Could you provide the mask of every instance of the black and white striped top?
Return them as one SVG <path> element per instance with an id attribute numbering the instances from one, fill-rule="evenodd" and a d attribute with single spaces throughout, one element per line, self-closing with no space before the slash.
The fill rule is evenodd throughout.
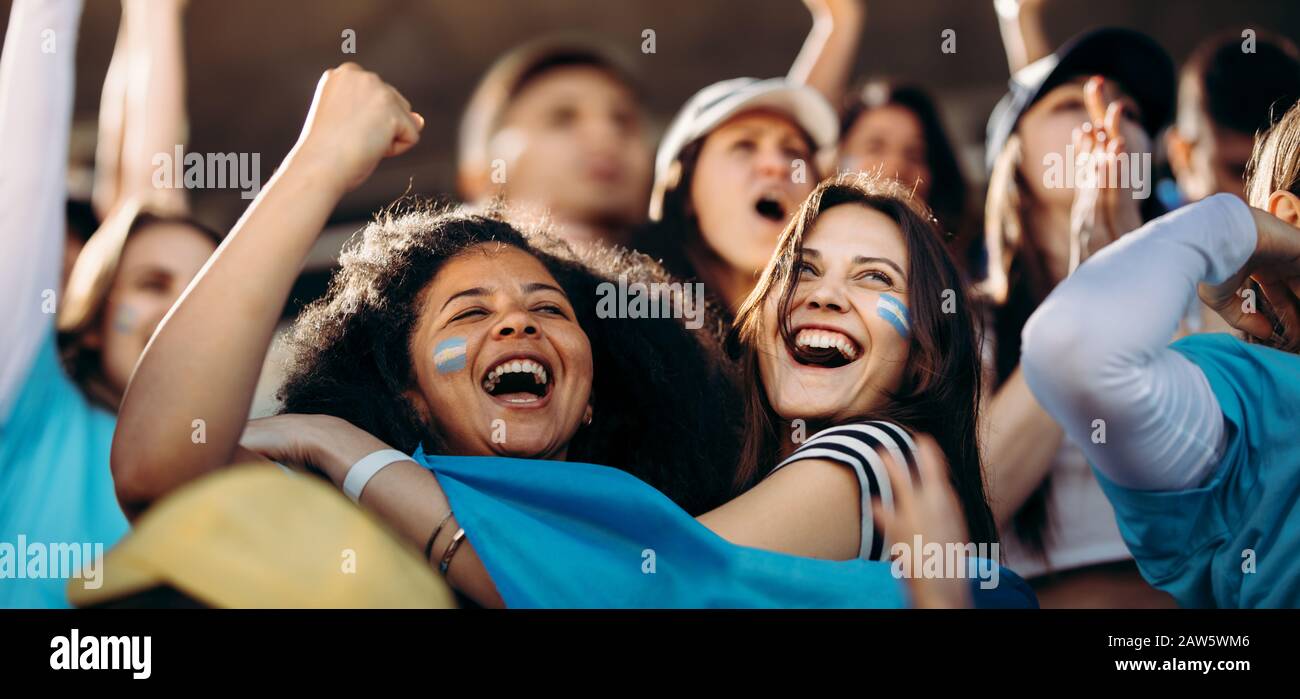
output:
<path id="1" fill-rule="evenodd" d="M 919 480 L 916 455 L 917 446 L 908 432 L 897 424 L 881 421 L 867 421 L 828 428 L 815 434 L 775 467 L 773 472 L 789 464 L 808 459 L 825 459 L 847 465 L 854 469 L 859 481 L 861 497 L 861 538 L 859 558 L 867 560 L 888 560 L 888 554 L 885 550 L 885 533 L 877 530 L 872 515 L 872 499 L 879 498 L 885 510 L 893 510 L 892 490 L 881 454 L 888 454 L 897 464 L 905 464 L 914 481 Z"/>

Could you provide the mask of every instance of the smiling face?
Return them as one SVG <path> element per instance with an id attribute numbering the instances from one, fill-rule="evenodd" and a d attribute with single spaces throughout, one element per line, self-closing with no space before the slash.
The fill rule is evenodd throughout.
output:
<path id="1" fill-rule="evenodd" d="M 640 105 L 631 90 L 604 70 L 593 66 L 570 66 L 551 69 L 530 81 L 520 92 L 504 115 L 502 127 L 492 139 L 491 156 L 505 161 L 504 190 L 507 199 L 547 210 L 561 220 L 573 220 L 595 224 L 635 221 L 643 214 L 648 194 L 652 163 L 649 145 L 645 137 Z"/>
<path id="2" fill-rule="evenodd" d="M 812 190 L 816 183 L 812 151 L 806 137 L 788 118 L 767 111 L 751 111 L 734 117 L 706 136 L 691 178 L 691 206 L 697 217 L 704 244 L 729 267 L 744 274 L 754 274 L 763 268 L 771 256 L 780 233 L 799 204 Z M 797 160 L 803 162 L 803 176 L 796 178 Z"/>
<path id="3" fill-rule="evenodd" d="M 879 172 L 885 176 L 893 178 L 909 189 L 915 188 L 918 196 L 924 200 L 928 198 L 933 178 L 927 162 L 927 148 L 920 119 L 910 109 L 892 104 L 865 111 L 854 123 L 840 143 L 840 169 L 846 171 Z"/>
<path id="4" fill-rule="evenodd" d="M 554 278 L 537 258 L 511 245 L 478 245 L 447 261 L 423 294 L 422 311 L 409 344 L 418 388 L 406 394 L 440 434 L 452 454 L 562 459 L 589 406 L 593 374 L 592 349 L 569 301 Z"/>
<path id="5" fill-rule="evenodd" d="M 781 293 L 770 293 L 762 308 L 762 332 L 757 341 L 758 368 L 769 404 L 783 420 L 840 421 L 863 416 L 883 404 L 902 384 L 911 344 L 908 334 L 909 285 L 905 272 L 908 268 L 908 254 L 901 229 L 891 218 L 863 204 L 840 204 L 823 212 L 802 240 L 803 263 L 790 307 L 789 327 L 796 346 L 793 351 L 782 338 L 779 312 Z"/>

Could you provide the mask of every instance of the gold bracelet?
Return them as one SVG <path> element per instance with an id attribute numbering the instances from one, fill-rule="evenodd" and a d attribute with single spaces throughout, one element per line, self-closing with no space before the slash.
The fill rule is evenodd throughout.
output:
<path id="1" fill-rule="evenodd" d="M 424 556 L 427 561 L 432 562 L 430 559 L 433 546 L 442 529 L 454 514 L 450 510 L 441 520 L 435 528 L 427 541 L 424 551 Z"/>
<path id="2" fill-rule="evenodd" d="M 445 576 L 451 561 L 465 535 L 465 529 L 459 528 L 453 536 L 452 540 L 443 555 L 439 565 L 439 570 L 441 574 Z"/>

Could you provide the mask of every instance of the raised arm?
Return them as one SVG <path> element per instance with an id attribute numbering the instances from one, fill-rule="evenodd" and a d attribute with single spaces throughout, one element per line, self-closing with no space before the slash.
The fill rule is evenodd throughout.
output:
<path id="1" fill-rule="evenodd" d="M 1010 73 L 1014 74 L 1022 68 L 1052 52 L 1043 27 L 1042 14 L 1043 0 L 994 0 L 995 10 L 998 16 L 1000 30 L 1007 58 Z"/>
<path id="2" fill-rule="evenodd" d="M 830 103 L 838 108 L 848 85 L 858 51 L 866 14 L 863 0 L 804 0 L 814 18 L 812 27 L 788 74 L 791 81 L 810 86 L 820 92 Z"/>
<path id="3" fill-rule="evenodd" d="M 998 390 L 985 412 L 984 446 L 993 512 L 999 527 L 1007 525 L 1049 473 L 1064 433 L 1035 397 L 1026 382 L 1023 367 L 1018 367 Z M 1099 156 L 1123 151 L 1125 141 L 1119 129 L 1123 110 L 1118 103 L 1106 104 L 1103 98 L 1103 79 L 1094 76 L 1085 87 L 1085 102 L 1090 118 L 1090 130 L 1076 129 L 1074 133 L 1074 152 L 1092 154 L 1091 159 L 1080 159 L 1070 217 L 1070 246 L 1068 260 L 1058 258 L 1057 266 L 1070 275 L 1089 255 L 1142 224 L 1136 200 L 1128 190 L 1101 185 L 1110 181 L 1107 169 L 1114 160 Z"/>
<path id="4" fill-rule="evenodd" d="M 47 341 L 54 319 L 50 305 L 58 292 L 65 227 L 66 171 L 73 97 L 75 53 L 82 0 L 14 0 L 0 58 L 0 300 L 0 412 L 0 421 L 4 421 L 42 343 Z"/>
<path id="5" fill-rule="evenodd" d="M 115 208 L 121 194 L 123 130 L 125 123 L 126 97 L 131 54 L 128 25 L 124 17 L 119 23 L 118 33 L 102 87 L 98 117 L 93 185 L 91 201 L 96 216 L 104 221 Z"/>
<path id="6" fill-rule="evenodd" d="M 341 195 L 364 180 L 383 158 L 402 154 L 416 143 L 423 121 L 399 93 L 376 76 L 350 63 L 324 73 L 299 140 L 277 172 L 160 325 L 141 358 L 122 403 L 111 459 L 119 499 L 129 516 L 176 487 L 232 461 L 248 418 L 254 388 L 279 315 L 307 254 Z M 206 442 L 197 444 L 192 439 L 196 420 L 203 420 Z"/>
<path id="7" fill-rule="evenodd" d="M 98 215 L 105 217 L 128 197 L 140 197 L 158 210 L 180 213 L 188 211 L 188 198 L 183 188 L 157 188 L 152 185 L 153 159 L 156 153 L 171 154 L 176 146 L 187 143 L 187 123 L 183 23 L 186 0 L 123 0 L 121 26 L 102 96 L 96 163 L 94 202 Z"/>
<path id="8" fill-rule="evenodd" d="M 1229 195 L 1216 195 L 1157 219 L 1098 253 L 1058 286 L 1031 318 L 1024 331 L 1022 367 L 1033 394 L 1107 477 L 1123 487 L 1146 490 L 1176 490 L 1193 486 L 1205 478 L 1217 462 L 1225 431 L 1222 414 L 1204 373 L 1186 357 L 1167 346 L 1198 283 L 1222 284 L 1233 279 L 1256 251 L 1256 217 L 1269 217 Z M 1239 304 L 1230 291 L 1221 300 L 1223 305 Z"/>

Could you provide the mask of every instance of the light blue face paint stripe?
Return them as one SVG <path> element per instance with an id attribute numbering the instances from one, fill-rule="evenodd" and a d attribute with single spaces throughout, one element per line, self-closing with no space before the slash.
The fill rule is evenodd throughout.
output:
<path id="1" fill-rule="evenodd" d="M 883 305 L 878 308 L 878 315 L 890 323 L 901 336 L 905 338 L 909 336 L 909 328 L 900 320 L 892 309 L 888 309 Z"/>
<path id="2" fill-rule="evenodd" d="M 882 293 L 878 298 L 877 307 L 878 315 L 890 323 L 900 335 L 906 338 L 910 336 L 910 315 L 905 305 L 899 300 L 891 295 Z"/>
<path id="3" fill-rule="evenodd" d="M 441 373 L 446 373 L 460 370 L 464 368 L 466 363 L 466 339 L 457 337 L 445 340 L 436 345 L 433 355 L 436 369 Z"/>
<path id="4" fill-rule="evenodd" d="M 113 328 L 116 332 L 124 334 L 132 332 L 135 326 L 135 313 L 133 308 L 128 306 L 122 306 L 119 310 L 114 320 Z"/>

